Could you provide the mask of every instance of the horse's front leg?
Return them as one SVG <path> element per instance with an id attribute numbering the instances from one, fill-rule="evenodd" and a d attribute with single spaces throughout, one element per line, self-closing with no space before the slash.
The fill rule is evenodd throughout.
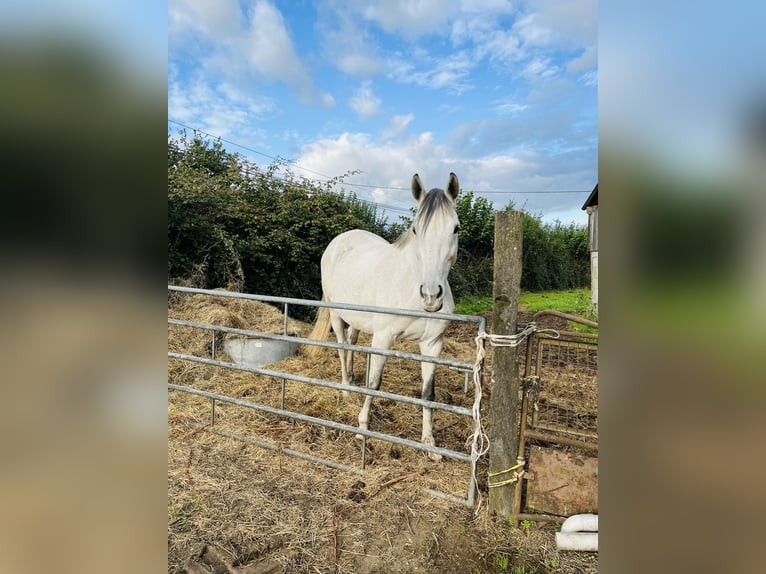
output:
<path id="1" fill-rule="evenodd" d="M 435 364 L 428 362 L 421 362 L 422 380 L 422 393 L 421 398 L 424 400 L 435 401 Z M 428 445 L 435 446 L 435 441 L 433 436 L 432 413 L 432 409 L 428 407 L 423 407 L 423 418 L 421 442 Z M 425 341 L 420 342 L 420 348 L 421 354 L 431 357 L 436 357 L 440 354 L 443 342 L 441 336 L 437 340 Z M 438 454 L 428 452 L 428 458 L 434 461 L 440 461 L 443 457 Z"/>
<path id="2" fill-rule="evenodd" d="M 387 357 L 382 355 L 372 354 L 370 358 L 370 367 L 367 376 L 367 388 L 378 390 L 381 385 L 383 370 Z M 366 395 L 363 405 L 358 416 L 359 428 L 367 430 L 372 400 L 372 396 Z M 386 335 L 374 334 L 372 340 L 371 345 L 378 348 L 389 349 L 394 341 L 393 337 Z M 363 435 L 359 434 L 355 437 L 361 439 Z"/>

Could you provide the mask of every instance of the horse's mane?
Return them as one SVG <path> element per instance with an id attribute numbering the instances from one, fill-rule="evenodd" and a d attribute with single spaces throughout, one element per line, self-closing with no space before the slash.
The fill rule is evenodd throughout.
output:
<path id="1" fill-rule="evenodd" d="M 452 205 L 443 189 L 433 188 L 426 195 L 423 201 L 420 205 L 414 220 L 410 228 L 397 238 L 393 245 L 399 249 L 407 245 L 413 236 L 413 229 L 416 228 L 422 233 L 424 233 L 434 216 L 438 213 L 449 208 Z"/>

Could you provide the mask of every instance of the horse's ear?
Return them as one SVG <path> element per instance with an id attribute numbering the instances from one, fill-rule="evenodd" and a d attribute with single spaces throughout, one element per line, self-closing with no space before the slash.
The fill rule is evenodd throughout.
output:
<path id="1" fill-rule="evenodd" d="M 451 172 L 449 178 L 446 190 L 446 194 L 450 197 L 455 201 L 459 193 L 459 182 L 457 177 L 455 173 Z"/>
<path id="2" fill-rule="evenodd" d="M 417 173 L 413 175 L 411 187 L 412 194 L 415 199 L 419 204 L 421 202 L 425 194 L 424 188 L 418 174 Z"/>

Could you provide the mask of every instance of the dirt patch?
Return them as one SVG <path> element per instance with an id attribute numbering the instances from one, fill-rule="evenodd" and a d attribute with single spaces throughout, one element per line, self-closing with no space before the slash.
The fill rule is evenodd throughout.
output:
<path id="1" fill-rule="evenodd" d="M 217 403 L 214 428 L 275 445 L 276 451 L 207 432 L 212 419 L 210 400 L 180 392 L 168 392 L 168 571 L 173 573 L 226 572 L 252 574 L 299 572 L 348 573 L 506 572 L 522 566 L 528 572 L 597 573 L 597 555 L 556 551 L 553 524 L 535 523 L 518 529 L 488 516 L 486 509 L 486 458 L 479 462 L 479 507 L 469 509 L 427 494 L 429 488 L 465 498 L 469 466 L 459 461 L 432 462 L 422 453 L 373 439 L 366 442 L 366 470 L 361 475 L 325 467 L 282 454 L 279 449 L 291 448 L 359 468 L 362 446 L 351 434 L 275 417 L 233 405 Z M 279 310 L 259 302 L 174 293 L 169 302 L 169 317 L 281 333 L 284 320 Z M 205 365 L 173 360 L 169 361 L 169 381 L 280 407 L 283 393 L 282 380 Z M 337 391 L 287 381 L 284 385 L 285 409 L 356 425 L 359 399 L 343 400 Z M 381 400 L 374 402 L 370 428 L 419 441 L 422 417 L 420 408 Z M 300 353 L 267 368 L 329 380 L 340 379 L 336 353 L 326 350 L 320 360 L 311 361 Z M 382 390 L 420 396 L 420 366 L 392 358 L 386 365 Z M 465 442 L 471 431 L 469 420 L 439 411 L 434 415 L 436 444 L 465 452 Z M 172 325 L 168 335 L 169 350 L 209 357 L 213 347 L 211 333 Z M 439 366 L 437 370 L 436 400 L 469 407 L 474 397 L 463 392 L 464 374 Z M 452 324 L 448 330 L 443 355 L 471 361 L 475 331 L 464 325 Z M 305 336 L 312 326 L 290 320 L 289 331 Z M 365 360 L 361 356 L 355 365 L 356 381 L 364 381 Z M 417 344 L 404 342 L 396 348 L 417 352 Z M 227 359 L 218 348 L 215 357 Z"/>

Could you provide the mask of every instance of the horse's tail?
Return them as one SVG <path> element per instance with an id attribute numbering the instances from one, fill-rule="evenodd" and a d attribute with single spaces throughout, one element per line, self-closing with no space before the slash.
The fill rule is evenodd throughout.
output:
<path id="1" fill-rule="evenodd" d="M 325 341 L 328 337 L 331 328 L 330 311 L 328 307 L 320 307 L 314 327 L 309 336 L 310 339 L 321 341 Z M 305 354 L 311 359 L 318 359 L 322 351 L 322 347 L 314 345 L 310 345 L 305 351 Z"/>

